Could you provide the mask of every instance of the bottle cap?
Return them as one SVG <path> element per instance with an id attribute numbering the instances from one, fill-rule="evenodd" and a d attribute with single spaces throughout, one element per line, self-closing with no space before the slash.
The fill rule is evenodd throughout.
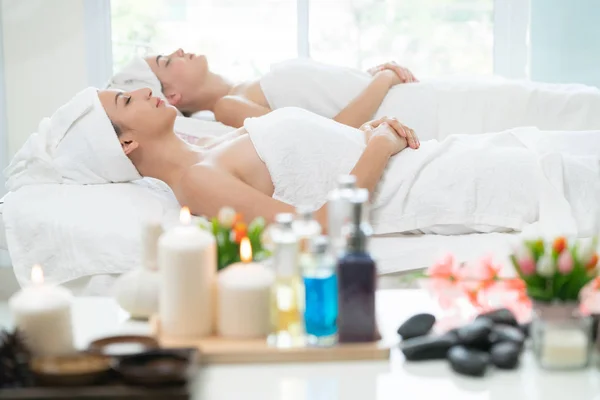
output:
<path id="1" fill-rule="evenodd" d="M 337 180 L 337 184 L 339 189 L 352 189 L 356 187 L 356 177 L 353 175 L 340 175 Z"/>
<path id="2" fill-rule="evenodd" d="M 301 206 L 296 208 L 296 213 L 298 217 L 298 219 L 305 221 L 312 221 L 313 219 L 313 208 L 311 207 L 305 206 Z"/>
<path id="3" fill-rule="evenodd" d="M 294 220 L 294 216 L 290 213 L 281 213 L 276 215 L 275 220 L 278 225 L 291 228 Z"/>
<path id="4" fill-rule="evenodd" d="M 329 246 L 329 241 L 327 237 L 323 235 L 320 235 L 313 238 L 311 245 L 311 252 L 314 254 L 324 254 L 328 252 Z"/>
<path id="5" fill-rule="evenodd" d="M 348 244 L 348 248 L 353 251 L 365 251 L 368 239 L 371 235 L 371 227 L 367 222 L 365 216 L 367 212 L 367 206 L 369 195 L 368 189 L 355 189 L 351 200 L 350 198 L 351 210 L 351 221 L 349 225 Z"/>

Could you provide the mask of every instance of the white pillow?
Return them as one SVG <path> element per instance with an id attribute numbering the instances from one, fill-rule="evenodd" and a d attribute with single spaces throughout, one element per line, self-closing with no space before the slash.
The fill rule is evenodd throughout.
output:
<path id="1" fill-rule="evenodd" d="M 119 274 L 141 266 L 141 232 L 144 221 L 150 218 L 167 222 L 170 216 L 176 216 L 179 205 L 170 189 L 162 182 L 148 178 L 131 183 L 100 185 L 29 185 L 9 194 L 6 198 L 2 215 L 5 223 L 7 240 L 15 274 L 21 285 L 28 283 L 32 265 L 38 263 L 43 266 L 45 276 L 49 282 L 62 283 L 85 276 L 99 274 Z"/>

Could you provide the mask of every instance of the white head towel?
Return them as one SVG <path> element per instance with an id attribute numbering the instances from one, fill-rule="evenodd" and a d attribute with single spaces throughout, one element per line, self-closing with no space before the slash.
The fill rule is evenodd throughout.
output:
<path id="1" fill-rule="evenodd" d="M 162 96 L 161 84 L 160 82 L 146 61 L 140 57 L 135 57 L 132 61 L 110 79 L 107 85 L 107 89 L 119 89 L 125 91 L 131 91 L 148 87 L 153 90 L 153 94 Z"/>
<path id="2" fill-rule="evenodd" d="M 80 92 L 71 100 L 56 111 L 52 117 L 43 119 L 40 123 L 37 132 L 32 134 L 27 141 L 14 157 L 4 172 L 7 179 L 6 187 L 10 192 L 26 185 L 52 183 L 79 184 L 98 184 L 133 181 L 142 178 L 133 164 L 124 153 L 113 127 L 98 97 L 98 89 L 90 87 Z"/>
<path id="3" fill-rule="evenodd" d="M 117 89 L 129 92 L 144 88 L 150 88 L 154 96 L 159 96 L 163 101 L 168 102 L 162 91 L 161 83 L 148 64 L 142 57 L 135 57 L 132 61 L 110 79 L 107 85 L 107 89 Z M 182 115 L 178 109 L 177 111 L 178 115 Z"/>

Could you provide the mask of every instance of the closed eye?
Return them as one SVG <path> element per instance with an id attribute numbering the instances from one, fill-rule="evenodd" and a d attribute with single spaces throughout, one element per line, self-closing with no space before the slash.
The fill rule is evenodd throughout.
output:
<path id="1" fill-rule="evenodd" d="M 131 100 L 131 96 L 128 96 L 126 100 L 125 105 L 128 105 L 129 104 Z"/>
<path id="2" fill-rule="evenodd" d="M 165 65 L 165 67 L 168 67 L 171 61 L 171 58 L 169 57 L 166 62 Z"/>

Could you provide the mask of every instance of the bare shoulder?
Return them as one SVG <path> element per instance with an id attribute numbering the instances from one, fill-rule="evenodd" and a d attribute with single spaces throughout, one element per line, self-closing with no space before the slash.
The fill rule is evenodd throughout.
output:
<path id="1" fill-rule="evenodd" d="M 192 212 L 201 214 L 200 210 L 194 210 L 198 207 L 193 204 L 201 204 L 201 200 L 211 188 L 209 183 L 214 180 L 215 170 L 212 166 L 200 163 L 192 166 L 183 173 L 176 185 L 174 185 L 173 190 L 180 204 L 188 206 L 192 209 Z"/>
<path id="2" fill-rule="evenodd" d="M 228 172 L 209 164 L 199 163 L 187 169 L 182 175 L 178 183 L 174 189 L 176 196 L 180 204 L 188 206 L 194 215 L 216 215 L 219 209 L 228 204 L 232 195 L 232 185 L 235 186 L 238 179 Z"/>
<path id="3" fill-rule="evenodd" d="M 263 92 L 260 84 L 260 80 L 255 80 L 253 81 L 248 81 L 238 85 L 235 87 L 231 94 L 244 98 L 259 105 L 264 107 L 268 107 L 269 105 Z"/>

